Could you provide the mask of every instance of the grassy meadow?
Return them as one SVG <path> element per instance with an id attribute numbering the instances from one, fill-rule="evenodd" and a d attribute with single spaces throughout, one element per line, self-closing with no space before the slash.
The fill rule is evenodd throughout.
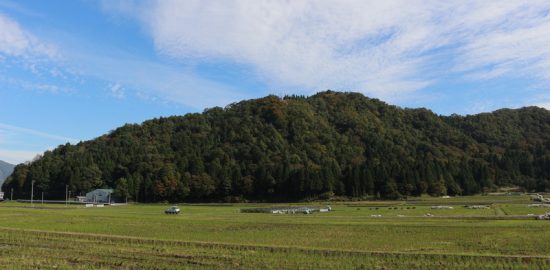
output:
<path id="1" fill-rule="evenodd" d="M 273 206 L 270 204 L 178 204 L 183 212 L 179 215 L 167 215 L 162 212 L 170 205 L 158 204 L 136 204 L 95 208 L 35 203 L 34 208 L 28 204 L 12 202 L 0 202 L 0 265 L 10 269 L 280 269 L 550 269 L 550 222 L 536 220 L 527 214 L 550 212 L 550 208 L 529 208 L 530 200 L 528 196 L 474 196 L 446 199 L 424 197 L 410 201 L 388 202 L 346 202 L 330 203 L 334 211 L 326 213 L 286 215 L 280 214 L 240 213 L 241 208 Z M 463 206 L 474 204 L 490 205 L 490 209 L 469 209 Z M 430 209 L 435 205 L 449 205 L 454 209 Z"/>

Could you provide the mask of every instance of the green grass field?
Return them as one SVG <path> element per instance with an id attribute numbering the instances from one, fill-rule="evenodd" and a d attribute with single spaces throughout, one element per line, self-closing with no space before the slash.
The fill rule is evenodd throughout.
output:
<path id="1" fill-rule="evenodd" d="M 91 208 L 76 206 L 37 204 L 32 209 L 28 203 L 0 202 L 0 264 L 6 269 L 273 269 L 550 269 L 550 222 L 537 220 L 527 215 L 550 212 L 550 208 L 529 208 L 529 196 L 473 196 L 447 199 L 425 197 L 407 202 L 350 202 L 332 203 L 333 212 L 307 215 L 257 214 L 239 212 L 240 208 L 272 206 L 265 204 L 205 205 L 180 204 L 181 215 L 166 215 L 162 212 L 169 205 L 145 204 Z M 489 209 L 469 209 L 463 206 L 473 204 L 491 205 Z M 455 209 L 431 209 L 431 205 L 451 205 Z M 434 217 L 425 217 L 425 213 L 431 213 Z"/>

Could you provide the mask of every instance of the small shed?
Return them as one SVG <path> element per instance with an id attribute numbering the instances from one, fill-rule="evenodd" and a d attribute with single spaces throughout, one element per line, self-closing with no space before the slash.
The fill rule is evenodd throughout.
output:
<path id="1" fill-rule="evenodd" d="M 86 202 L 97 203 L 111 203 L 113 200 L 112 196 L 113 190 L 114 189 L 97 189 L 90 192 L 86 193 Z"/>

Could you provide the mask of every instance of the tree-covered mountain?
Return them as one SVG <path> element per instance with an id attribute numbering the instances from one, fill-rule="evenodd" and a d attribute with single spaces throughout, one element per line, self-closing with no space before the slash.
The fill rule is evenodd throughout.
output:
<path id="1" fill-rule="evenodd" d="M 542 108 L 530 107 L 513 110 L 509 109 L 469 116 L 439 116 L 426 109 L 403 109 L 359 94 L 327 91 L 309 97 L 289 96 L 282 98 L 273 96 L 231 104 L 224 108 L 214 107 L 203 112 L 150 120 L 140 124 L 128 124 L 96 139 L 72 145 L 62 145 L 29 164 L 20 164 L 4 184 L 4 188 L 13 188 L 18 197 L 29 196 L 31 181 L 35 180 L 35 189 L 51 198 L 64 198 L 65 184 L 76 194 L 102 187 L 113 187 L 120 196 L 139 201 L 202 201 L 244 199 L 261 200 L 294 200 L 327 196 L 331 194 L 354 197 L 370 196 L 388 198 L 425 194 L 438 195 L 475 194 L 492 190 L 500 186 L 518 185 L 527 190 L 550 190 L 550 112 Z"/>
<path id="2" fill-rule="evenodd" d="M 0 160 L 0 185 L 2 185 L 2 184 L 7 177 L 12 173 L 15 166 L 9 163 Z"/>

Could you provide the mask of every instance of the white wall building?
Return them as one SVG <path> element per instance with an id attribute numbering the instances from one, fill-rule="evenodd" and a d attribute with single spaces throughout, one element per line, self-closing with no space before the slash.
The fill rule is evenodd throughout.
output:
<path id="1" fill-rule="evenodd" d="M 113 201 L 114 201 L 112 197 L 113 189 L 97 189 L 90 192 L 86 193 L 86 202 L 97 203 L 109 203 Z"/>

